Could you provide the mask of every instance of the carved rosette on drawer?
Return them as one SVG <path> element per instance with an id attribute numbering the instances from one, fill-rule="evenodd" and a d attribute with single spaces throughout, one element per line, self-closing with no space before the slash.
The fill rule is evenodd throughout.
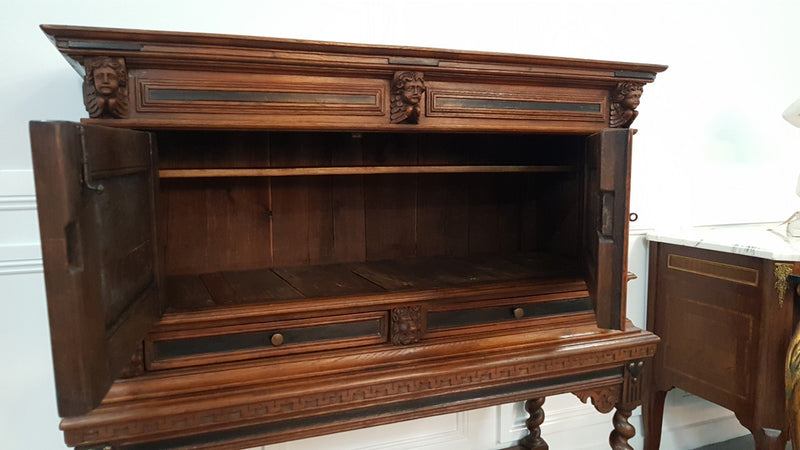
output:
<path id="1" fill-rule="evenodd" d="M 626 128 L 631 125 L 638 115 L 636 109 L 639 105 L 641 96 L 643 92 L 644 83 L 630 82 L 619 82 L 612 93 L 612 100 L 610 108 L 610 119 L 609 123 L 612 128 Z"/>
<path id="2" fill-rule="evenodd" d="M 417 124 L 421 113 L 421 104 L 426 88 L 424 80 L 423 72 L 404 71 L 402 72 L 396 72 L 392 83 L 391 98 L 391 123 L 395 124 L 402 123 Z"/>
<path id="3" fill-rule="evenodd" d="M 395 345 L 407 345 L 418 342 L 421 338 L 424 331 L 423 312 L 421 306 L 409 306 L 395 308 L 391 310 L 391 342 Z"/>
<path id="4" fill-rule="evenodd" d="M 128 114 L 128 77 L 125 59 L 117 57 L 86 57 L 84 61 L 85 73 L 83 86 L 84 102 L 87 111 L 92 118 L 108 117 L 113 118 L 125 118 Z"/>

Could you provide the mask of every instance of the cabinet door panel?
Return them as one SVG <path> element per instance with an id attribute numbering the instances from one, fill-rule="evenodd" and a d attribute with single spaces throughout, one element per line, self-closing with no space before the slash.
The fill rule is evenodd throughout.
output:
<path id="1" fill-rule="evenodd" d="M 587 138 L 584 230 L 585 270 L 589 292 L 594 305 L 598 326 L 609 329 L 620 329 L 624 328 L 626 295 L 629 200 L 631 135 L 628 128 L 602 131 Z"/>
<path id="2" fill-rule="evenodd" d="M 39 218 L 59 412 L 62 417 L 84 414 L 98 405 L 113 381 L 127 364 L 148 328 L 160 316 L 159 273 L 155 227 L 155 195 L 158 178 L 154 176 L 155 150 L 150 133 L 63 122 L 32 122 L 30 126 Z"/>

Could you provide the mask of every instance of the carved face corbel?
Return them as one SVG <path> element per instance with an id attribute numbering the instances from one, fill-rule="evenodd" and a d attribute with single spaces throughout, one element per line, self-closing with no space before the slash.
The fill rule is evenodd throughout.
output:
<path id="1" fill-rule="evenodd" d="M 417 342 L 421 339 L 424 329 L 422 308 L 419 306 L 408 306 L 395 308 L 391 310 L 391 342 L 395 345 L 407 345 Z"/>
<path id="2" fill-rule="evenodd" d="M 612 94 L 612 100 L 610 110 L 610 126 L 613 128 L 628 128 L 636 118 L 639 112 L 635 110 L 639 105 L 643 89 L 644 83 L 628 82 L 619 82 Z"/>
<path id="3" fill-rule="evenodd" d="M 417 124 L 421 115 L 421 102 L 426 89 L 422 72 L 405 71 L 395 73 L 392 85 L 391 102 L 391 123 L 408 123 Z"/>
<path id="4" fill-rule="evenodd" d="M 124 58 L 100 57 L 87 57 L 84 61 L 85 73 L 83 87 L 85 107 L 91 118 L 107 117 L 122 118 L 127 116 L 128 106 L 127 71 Z"/>

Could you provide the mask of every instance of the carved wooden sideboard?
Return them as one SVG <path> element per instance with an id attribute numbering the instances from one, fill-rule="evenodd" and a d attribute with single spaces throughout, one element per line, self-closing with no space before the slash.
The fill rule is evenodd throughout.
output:
<path id="1" fill-rule="evenodd" d="M 627 233 L 632 123 L 642 90 L 665 66 L 543 57 L 297 41 L 217 35 L 42 26 L 59 50 L 84 78 L 84 98 L 90 118 L 77 122 L 33 122 L 31 131 L 59 410 L 67 444 L 87 448 L 243 448 L 513 401 L 528 400 L 530 434 L 519 448 L 545 448 L 539 432 L 545 396 L 571 391 L 603 412 L 617 408 L 611 439 L 613 448 L 625 448 L 634 431 L 626 419 L 640 402 L 641 367 L 653 356 L 658 338 L 626 321 Z"/>

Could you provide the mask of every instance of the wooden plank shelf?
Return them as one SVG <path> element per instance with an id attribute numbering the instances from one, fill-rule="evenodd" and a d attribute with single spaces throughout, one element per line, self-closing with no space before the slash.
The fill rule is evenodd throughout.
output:
<path id="1" fill-rule="evenodd" d="M 446 174 L 469 173 L 563 173 L 575 171 L 574 167 L 567 165 L 469 165 L 465 166 L 445 165 L 422 165 L 418 166 L 353 166 L 331 167 L 301 167 L 279 168 L 228 168 L 206 169 L 159 169 L 159 178 L 213 178 L 236 177 L 280 177 L 303 176 L 338 175 L 371 175 L 394 174 Z"/>
<path id="2" fill-rule="evenodd" d="M 504 255 L 486 255 L 466 257 L 435 257 L 298 266 L 294 267 L 280 267 L 167 276 L 167 291 L 171 306 L 169 311 L 194 311 L 221 306 L 242 305 L 269 302 L 275 306 L 277 302 L 310 299 L 336 298 L 350 296 L 367 296 L 377 293 L 404 293 L 408 303 L 409 292 L 431 291 L 436 298 L 442 298 L 445 290 L 465 288 L 463 295 L 475 294 L 477 286 L 497 287 L 508 282 L 510 287 L 525 282 L 541 284 L 543 291 L 528 286 L 526 292 L 543 293 L 552 288 L 556 292 L 585 289 L 585 282 L 570 262 L 562 258 L 544 253 L 521 252 Z"/>

